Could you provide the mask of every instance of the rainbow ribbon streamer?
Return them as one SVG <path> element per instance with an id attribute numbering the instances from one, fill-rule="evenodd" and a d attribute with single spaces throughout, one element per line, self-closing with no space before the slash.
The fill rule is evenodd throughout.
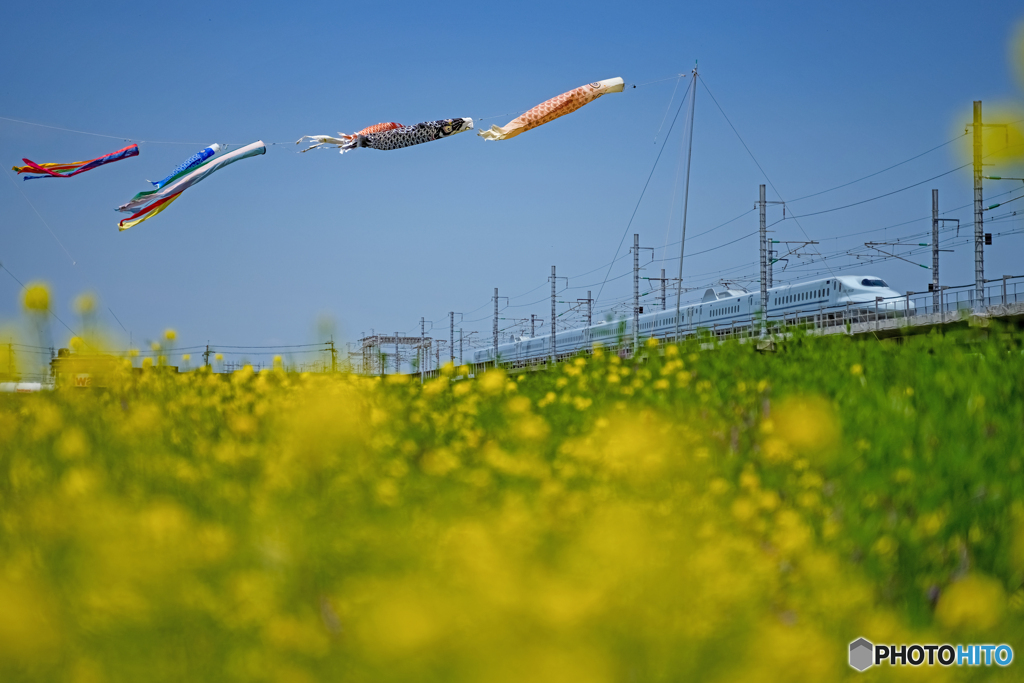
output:
<path id="1" fill-rule="evenodd" d="M 91 160 L 67 163 L 46 163 L 38 164 L 26 158 L 22 159 L 26 166 L 12 166 L 13 170 L 20 174 L 33 172 L 42 174 L 25 176 L 24 180 L 44 178 L 67 178 L 91 170 L 100 166 L 127 158 L 139 155 L 138 145 L 133 144 L 122 149 Z"/>

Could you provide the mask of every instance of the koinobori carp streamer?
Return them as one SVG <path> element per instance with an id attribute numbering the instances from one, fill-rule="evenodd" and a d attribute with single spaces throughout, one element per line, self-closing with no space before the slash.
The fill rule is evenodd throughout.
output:
<path id="1" fill-rule="evenodd" d="M 348 135 L 339 132 L 338 137 L 334 137 L 325 135 L 316 135 L 304 136 L 295 143 L 300 144 L 305 140 L 316 143 L 307 148 L 299 151 L 301 153 L 324 146 L 341 147 L 345 144 L 350 142 L 360 135 L 364 135 L 402 128 L 405 127 L 401 124 L 396 122 L 382 122 L 365 128 L 356 133 Z M 340 153 L 344 153 L 344 148 Z"/>
<path id="2" fill-rule="evenodd" d="M 192 169 L 186 170 L 170 178 L 160 189 L 139 193 L 131 200 L 116 210 L 134 214 L 119 223 L 119 230 L 126 230 L 152 217 L 166 209 L 185 190 L 201 181 L 216 171 L 236 161 L 266 153 L 266 147 L 263 141 L 258 141 L 219 157 L 211 159 Z"/>
<path id="3" fill-rule="evenodd" d="M 394 122 L 377 124 L 352 135 L 340 135 L 339 139 L 326 136 L 306 136 L 303 140 L 307 138 L 318 143 L 303 151 L 324 145 L 339 146 L 341 154 L 361 146 L 381 150 L 393 150 L 420 144 L 448 137 L 473 129 L 473 119 L 466 117 L 430 121 L 408 126 L 403 126 Z"/>
<path id="4" fill-rule="evenodd" d="M 392 150 L 408 147 L 444 138 L 473 129 L 473 122 L 471 118 L 465 117 L 424 122 L 409 126 L 360 135 L 342 145 L 340 150 L 344 152 L 359 147 L 365 147 L 381 150 Z"/>
<path id="5" fill-rule="evenodd" d="M 480 130 L 477 134 L 487 140 L 502 140 L 509 139 L 574 111 L 607 93 L 623 92 L 624 82 L 622 78 L 612 78 L 584 85 L 550 99 L 534 107 L 502 127 L 493 126 L 488 130 Z"/>
<path id="6" fill-rule="evenodd" d="M 220 145 L 215 143 L 190 157 L 176 168 L 166 177 L 160 181 L 148 181 L 157 188 L 161 187 L 174 177 L 184 171 L 189 170 L 197 166 L 201 163 L 216 155 L 221 149 Z"/>
<path id="7" fill-rule="evenodd" d="M 65 163 L 46 163 L 38 164 L 26 158 L 21 159 L 27 165 L 11 167 L 19 174 L 35 172 L 41 174 L 25 176 L 25 180 L 51 177 L 58 178 L 70 177 L 93 169 L 106 164 L 139 155 L 138 145 L 133 144 L 124 148 L 100 157 L 91 160 Z"/>

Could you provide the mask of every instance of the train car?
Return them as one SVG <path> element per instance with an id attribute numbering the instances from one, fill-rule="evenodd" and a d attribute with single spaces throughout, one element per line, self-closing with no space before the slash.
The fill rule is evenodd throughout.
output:
<path id="1" fill-rule="evenodd" d="M 831 277 L 775 287 L 768 291 L 768 320 L 800 325 L 822 319 L 833 320 L 866 315 L 914 315 L 914 304 L 894 290 L 883 279 L 868 275 Z M 737 289 L 708 288 L 701 300 L 680 307 L 678 321 L 676 309 L 644 313 L 639 316 L 639 338 L 665 338 L 693 334 L 702 329 L 720 333 L 742 331 L 760 325 L 760 293 Z M 555 333 L 554 352 L 556 361 L 591 348 L 595 345 L 614 346 L 633 338 L 632 318 L 620 318 Z M 511 367 L 519 367 L 547 362 L 552 356 L 551 334 L 514 338 L 497 346 L 497 363 Z M 495 363 L 495 350 L 492 346 L 474 350 L 471 362 L 478 371 Z"/>

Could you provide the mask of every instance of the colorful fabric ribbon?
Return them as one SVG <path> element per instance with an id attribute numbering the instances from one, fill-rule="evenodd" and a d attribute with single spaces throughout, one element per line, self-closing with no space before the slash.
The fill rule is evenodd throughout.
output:
<path id="1" fill-rule="evenodd" d="M 126 219 L 119 222 L 119 231 L 124 231 L 158 214 L 164 210 L 180 196 L 181 192 L 177 193 L 155 201 Z"/>
<path id="2" fill-rule="evenodd" d="M 428 142 L 451 136 L 473 128 L 473 120 L 467 117 L 424 122 L 411 126 L 407 126 L 364 134 L 358 134 L 341 145 L 342 153 L 358 147 L 366 147 L 381 150 L 389 150 L 398 149 Z"/>
<path id="3" fill-rule="evenodd" d="M 502 127 L 493 126 L 488 130 L 480 130 L 477 134 L 487 140 L 503 140 L 512 138 L 526 131 L 544 124 L 574 111 L 607 93 L 623 92 L 624 84 L 623 78 L 614 78 L 584 85 L 541 103 Z"/>
<path id="4" fill-rule="evenodd" d="M 166 184 L 170 179 L 184 171 L 188 170 L 197 166 L 204 161 L 216 155 L 220 151 L 221 146 L 215 143 L 192 156 L 173 170 L 167 177 L 160 181 L 146 181 L 159 188 Z"/>
<path id="5" fill-rule="evenodd" d="M 133 144 L 120 150 L 91 160 L 67 163 L 46 163 L 38 164 L 26 158 L 22 158 L 26 166 L 13 166 L 13 170 L 20 174 L 34 172 L 42 174 L 25 176 L 24 180 L 54 177 L 70 177 L 93 169 L 108 163 L 139 155 L 138 145 Z"/>
<path id="6" fill-rule="evenodd" d="M 266 147 L 261 140 L 219 157 L 211 159 L 192 169 L 183 171 L 171 177 L 160 189 L 138 193 L 131 200 L 116 210 L 134 214 L 119 223 L 119 230 L 123 231 L 156 215 L 165 209 L 185 190 L 201 181 L 216 171 L 236 161 L 266 153 Z"/>

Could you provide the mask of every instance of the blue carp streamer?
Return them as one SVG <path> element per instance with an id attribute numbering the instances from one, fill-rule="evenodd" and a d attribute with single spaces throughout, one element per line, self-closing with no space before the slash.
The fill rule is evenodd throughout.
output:
<path id="1" fill-rule="evenodd" d="M 185 171 L 193 168 L 220 152 L 221 146 L 215 143 L 190 157 L 184 162 L 177 167 L 166 177 L 159 181 L 148 181 L 154 186 L 159 189 L 165 184 L 177 175 Z"/>

